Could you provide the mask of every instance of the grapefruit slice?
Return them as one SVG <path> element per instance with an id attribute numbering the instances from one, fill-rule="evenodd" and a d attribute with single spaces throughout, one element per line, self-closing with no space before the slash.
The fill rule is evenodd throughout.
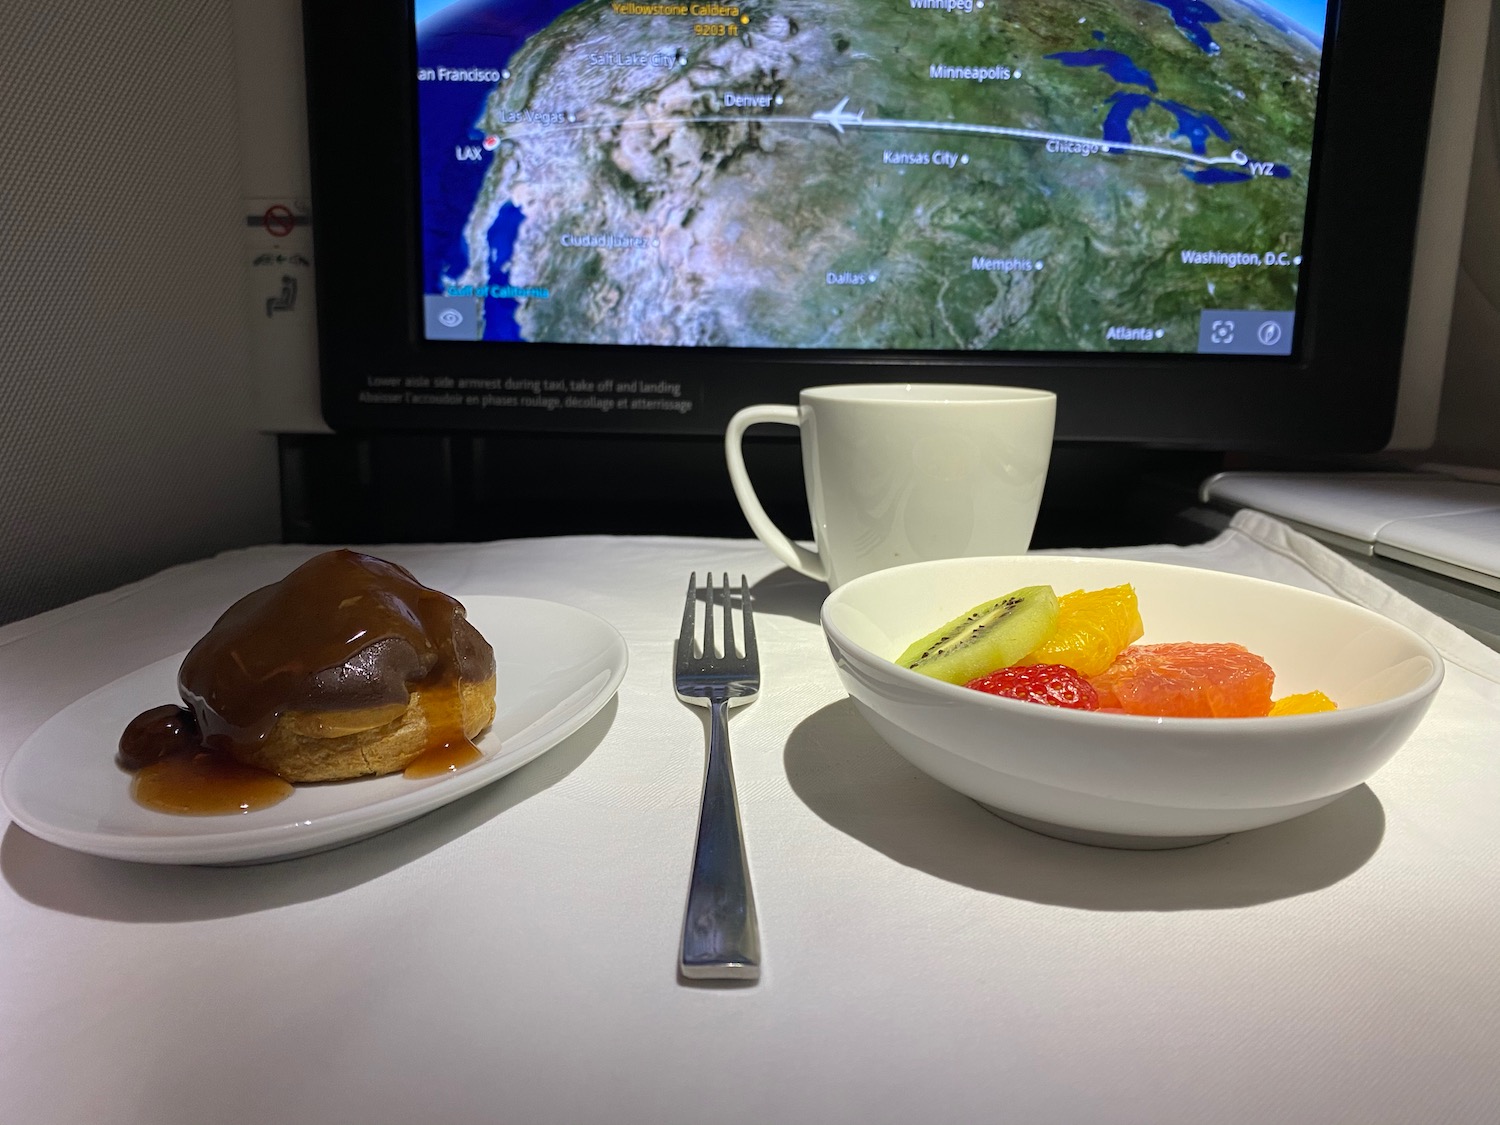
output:
<path id="1" fill-rule="evenodd" d="M 1239 644 L 1178 642 L 1127 647 L 1107 670 L 1089 679 L 1098 693 L 1100 709 L 1119 707 L 1129 714 L 1184 717 L 1263 717 L 1270 711 L 1274 672 L 1263 659 Z"/>

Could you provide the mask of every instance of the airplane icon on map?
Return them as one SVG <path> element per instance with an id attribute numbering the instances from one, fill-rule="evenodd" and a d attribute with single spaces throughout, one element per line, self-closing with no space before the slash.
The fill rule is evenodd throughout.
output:
<path id="1" fill-rule="evenodd" d="M 863 123 L 863 108 L 858 113 L 845 111 L 849 99 L 846 95 L 831 110 L 823 111 L 814 111 L 811 116 L 813 120 L 826 123 L 839 133 L 843 134 L 845 125 L 859 125 Z"/>

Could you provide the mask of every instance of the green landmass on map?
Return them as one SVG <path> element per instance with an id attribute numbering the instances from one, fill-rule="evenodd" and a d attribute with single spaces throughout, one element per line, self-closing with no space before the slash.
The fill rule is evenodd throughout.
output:
<path id="1" fill-rule="evenodd" d="M 601 0 L 570 8 L 524 44 L 489 99 L 482 127 L 500 141 L 469 222 L 470 284 L 487 281 L 489 228 L 504 203 L 524 214 L 507 267 L 512 285 L 546 287 L 549 297 L 519 301 L 516 320 L 526 340 L 822 348 L 1195 350 L 1202 308 L 1291 309 L 1295 304 L 1295 267 L 1182 265 L 1183 250 L 1300 253 L 1320 56 L 1312 42 L 1278 31 L 1235 0 L 1214 4 L 1223 21 L 1206 26 L 1221 49 L 1208 54 L 1176 26 L 1167 8 L 1141 0 L 995 0 L 969 13 L 914 9 L 907 0 L 772 0 L 738 7 L 746 21 L 737 36 L 697 37 L 693 25 L 739 23 L 739 19 L 625 15 Z M 1103 48 L 1122 53 L 1156 80 L 1156 96 L 1213 116 L 1232 138 L 1207 137 L 1205 154 L 1281 164 L 1290 174 L 1224 183 L 1194 183 L 1178 159 L 1138 153 L 1075 155 L 1049 152 L 1035 140 L 947 132 L 833 127 L 803 120 L 848 98 L 847 111 L 878 119 L 999 125 L 1099 139 L 1112 94 L 1149 92 L 1095 68 L 1066 66 L 1046 55 Z M 1153 103 L 1130 117 L 1131 142 L 1191 152 L 1170 110 Z M 931 65 L 1008 68 L 1021 76 L 984 82 L 929 77 Z M 891 165 L 883 153 L 938 150 L 968 156 L 955 167 Z M 629 247 L 563 247 L 564 234 L 643 238 Z M 1121 343 L 1105 336 L 1116 325 L 1159 326 L 1162 337 Z M 1042 262 L 1042 269 L 1004 271 L 972 268 L 975 257 Z M 725 93 L 781 99 L 769 109 L 725 108 Z M 864 285 L 828 284 L 828 274 L 875 276 Z"/>

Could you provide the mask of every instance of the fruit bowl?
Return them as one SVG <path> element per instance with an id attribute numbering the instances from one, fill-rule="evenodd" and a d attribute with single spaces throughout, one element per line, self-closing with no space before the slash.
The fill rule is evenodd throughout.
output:
<path id="1" fill-rule="evenodd" d="M 857 709 L 879 735 L 918 768 L 1010 821 L 1040 832 L 1084 843 L 1139 848 L 1181 847 L 1287 820 L 1324 806 L 1372 776 L 1415 731 L 1443 678 L 1443 659 L 1424 638 L 1379 614 L 1332 597 L 1260 579 L 1187 567 L 1110 558 L 1027 555 L 915 563 L 862 576 L 832 592 L 822 607 L 822 624 L 839 674 Z M 1059 593 L 1132 584 L 1146 629 L 1140 645 L 1174 641 L 1236 642 L 1265 658 L 1276 674 L 1275 696 L 1320 690 L 1337 702 L 1338 711 L 1253 718 L 1167 718 L 1070 710 L 993 696 L 931 678 L 892 662 L 915 640 L 972 607 L 1022 587 L 1049 584 Z"/>

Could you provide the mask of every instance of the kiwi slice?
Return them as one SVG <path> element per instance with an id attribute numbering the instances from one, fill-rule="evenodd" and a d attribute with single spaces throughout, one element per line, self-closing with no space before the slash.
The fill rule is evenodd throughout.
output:
<path id="1" fill-rule="evenodd" d="M 962 684 L 995 670 L 1012 665 L 1049 639 L 1056 627 L 1059 600 L 1051 586 L 1025 587 L 977 606 L 911 645 L 898 657 L 896 663 L 945 682 Z"/>

